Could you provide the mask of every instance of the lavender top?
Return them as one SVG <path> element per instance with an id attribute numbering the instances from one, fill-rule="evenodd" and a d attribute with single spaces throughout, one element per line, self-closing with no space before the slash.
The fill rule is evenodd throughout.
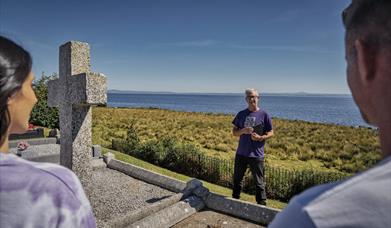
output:
<path id="1" fill-rule="evenodd" d="M 241 111 L 237 114 L 232 122 L 237 128 L 241 129 L 247 127 L 253 127 L 262 123 L 264 127 L 264 132 L 268 132 L 272 130 L 272 122 L 270 117 L 264 110 L 260 110 L 253 112 L 247 109 Z M 250 134 L 244 134 L 240 136 L 239 142 L 236 153 L 242 156 L 251 157 L 264 158 L 264 148 L 265 140 L 261 141 L 253 141 Z"/>
<path id="2" fill-rule="evenodd" d="M 89 202 L 77 177 L 73 172 L 66 168 L 55 164 L 31 162 L 20 158 L 12 154 L 6 154 L 0 153 L 0 227 L 40 227 L 44 228 L 49 227 L 96 227 L 95 219 Z"/>

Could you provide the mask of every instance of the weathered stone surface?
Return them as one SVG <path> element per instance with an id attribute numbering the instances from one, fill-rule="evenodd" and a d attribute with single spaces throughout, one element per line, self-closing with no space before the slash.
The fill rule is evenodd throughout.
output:
<path id="1" fill-rule="evenodd" d="M 192 179 L 187 182 L 186 183 L 186 189 L 184 190 L 190 190 L 192 191 L 197 188 L 203 185 L 201 181 L 195 178 Z"/>
<path id="2" fill-rule="evenodd" d="M 106 104 L 107 100 L 107 81 L 106 76 L 102 74 L 89 72 L 76 75 L 73 75 L 66 80 L 68 80 L 67 85 L 72 90 L 67 90 L 66 97 L 67 100 L 74 104 L 95 105 L 102 104 Z M 63 99 L 63 97 L 57 93 L 63 89 L 63 87 L 61 79 L 56 79 L 49 81 L 48 104 L 50 106 L 60 106 Z"/>
<path id="3" fill-rule="evenodd" d="M 194 194 L 199 197 L 205 201 L 207 200 L 207 196 L 208 198 L 210 191 L 209 193 L 209 189 L 203 186 L 201 186 L 197 187 L 195 190 L 194 188 L 193 194 Z"/>
<path id="4" fill-rule="evenodd" d="M 159 211 L 152 215 L 138 221 L 134 223 L 128 227 L 158 227 L 167 228 L 172 226 L 190 216 L 202 209 L 205 205 L 201 199 L 194 196 L 188 198 L 164 209 Z"/>
<path id="5" fill-rule="evenodd" d="M 120 217 L 118 217 L 106 223 L 111 227 L 127 227 L 136 222 L 142 219 L 152 215 L 161 210 L 174 204 L 178 202 L 182 199 L 183 195 L 182 193 L 178 193 L 176 194 L 171 196 L 167 198 L 161 200 L 145 207 L 142 207 L 134 211 L 131 211 L 124 215 Z"/>
<path id="6" fill-rule="evenodd" d="M 9 141 L 9 147 L 11 148 L 15 148 L 17 146 L 18 142 L 23 141 L 27 142 L 30 146 L 37 145 L 52 144 L 56 144 L 57 142 L 58 141 L 54 138 L 34 138 L 32 139 L 14 140 Z"/>
<path id="7" fill-rule="evenodd" d="M 100 73 L 94 73 L 90 72 L 88 75 L 86 83 L 87 84 L 86 97 L 86 103 L 89 104 L 93 105 L 106 104 L 107 102 L 107 80 L 105 75 Z"/>
<path id="8" fill-rule="evenodd" d="M 19 140 L 35 138 L 40 138 L 44 137 L 44 129 L 42 128 L 38 128 L 33 130 L 28 130 L 28 131 L 22 134 L 13 134 L 9 135 L 9 140 Z"/>
<path id="9" fill-rule="evenodd" d="M 108 165 L 111 160 L 114 159 L 115 159 L 115 155 L 112 153 L 109 152 L 107 153 L 104 155 L 103 154 L 103 159 L 106 164 Z"/>
<path id="10" fill-rule="evenodd" d="M 115 159 L 113 154 L 108 153 L 103 157 L 106 157 L 108 167 L 119 171 L 147 182 L 157 185 L 175 192 L 181 192 L 184 197 L 194 196 L 201 200 L 205 203 L 206 207 L 212 210 L 233 216 L 242 219 L 260 224 L 266 225 L 270 223 L 274 217 L 280 210 L 270 208 L 247 202 L 226 197 L 214 193 L 208 192 L 210 191 L 201 184 L 203 183 L 196 179 L 191 180 L 186 183 L 150 171 Z M 119 218 L 119 221 L 124 221 L 125 218 Z M 148 225 L 153 225 L 153 221 L 151 224 Z"/>
<path id="11" fill-rule="evenodd" d="M 107 227 L 122 227 L 120 226 L 115 226 L 109 225 L 112 220 L 126 216 L 129 212 L 152 205 L 164 199 L 167 199 L 175 194 L 165 189 L 143 182 L 111 169 L 105 168 L 101 168 L 93 171 L 92 180 L 92 186 L 90 198 L 91 205 L 93 208 L 94 215 L 96 216 L 98 228 Z"/>
<path id="12" fill-rule="evenodd" d="M 60 76 L 62 75 L 66 75 L 70 76 L 88 72 L 90 71 L 90 48 L 88 43 L 76 41 L 70 41 L 60 46 L 59 72 Z"/>
<path id="13" fill-rule="evenodd" d="M 59 129 L 55 128 L 55 129 L 50 130 L 49 135 L 49 137 L 53 137 L 58 138 L 60 137 L 60 133 Z"/>
<path id="14" fill-rule="evenodd" d="M 49 81 L 48 82 L 48 98 L 47 103 L 49 107 L 59 107 L 60 100 L 61 100 L 63 95 L 61 95 L 60 91 L 63 91 L 63 88 L 61 88 L 60 80 L 58 79 L 53 79 Z"/>
<path id="15" fill-rule="evenodd" d="M 71 115 L 72 120 L 69 122 L 64 122 L 63 120 L 62 126 L 67 126 L 64 128 L 70 130 L 71 134 L 67 134 L 61 133 L 61 148 L 60 163 L 65 166 L 72 169 L 78 176 L 82 183 L 85 188 L 86 192 L 88 193 L 89 184 L 91 179 L 92 171 L 91 161 L 92 157 L 91 153 L 92 139 L 91 127 L 92 119 L 92 111 L 89 106 L 73 105 Z M 65 118 L 60 118 L 61 119 L 67 119 Z"/>
<path id="16" fill-rule="evenodd" d="M 244 220 L 240 219 L 227 215 L 210 210 L 206 209 L 200 211 L 171 227 L 174 228 L 184 228 L 182 227 L 191 228 L 261 228 L 267 226 L 263 226 Z"/>
<path id="17" fill-rule="evenodd" d="M 26 159 L 27 160 L 38 162 L 42 162 L 59 163 L 60 153 L 60 145 L 52 143 L 52 144 L 33 145 L 29 147 L 25 150 L 20 152 L 22 158 Z M 17 154 L 17 150 L 16 148 L 12 148 L 11 147 L 10 152 L 11 153 Z"/>
<path id="18" fill-rule="evenodd" d="M 93 145 L 92 148 L 92 154 L 93 158 L 100 158 L 101 156 L 101 152 L 102 150 L 100 145 Z"/>
<path id="19" fill-rule="evenodd" d="M 92 165 L 94 171 L 105 168 L 107 168 L 107 166 L 105 162 L 104 163 L 103 159 L 94 159 L 91 161 Z"/>
<path id="20" fill-rule="evenodd" d="M 111 159 L 108 163 L 108 167 L 119 171 L 124 173 L 128 175 L 144 181 L 164 188 L 174 192 L 182 192 L 186 187 L 186 183 L 173 178 L 156 173 L 124 162 L 115 159 Z"/>
<path id="21" fill-rule="evenodd" d="M 71 41 L 60 46 L 59 62 L 59 78 L 49 82 L 49 87 L 48 102 L 49 106 L 59 106 L 61 137 L 61 146 L 60 163 L 74 171 L 81 181 L 88 195 L 92 172 L 91 160 L 92 156 L 91 151 L 92 142 L 91 137 L 91 124 L 92 116 L 91 105 L 96 104 L 105 104 L 107 100 L 106 89 L 107 91 L 106 77 L 100 74 L 90 73 L 90 49 L 87 43 L 75 41 Z"/>
<path id="22" fill-rule="evenodd" d="M 209 193 L 205 202 L 206 206 L 211 209 L 240 218 L 256 222 L 265 225 L 269 224 L 280 210 L 274 209 L 243 201 L 225 197 L 214 193 Z"/>

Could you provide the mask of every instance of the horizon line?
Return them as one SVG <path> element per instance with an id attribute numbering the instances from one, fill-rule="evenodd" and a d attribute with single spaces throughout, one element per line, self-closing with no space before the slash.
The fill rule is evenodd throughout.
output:
<path id="1" fill-rule="evenodd" d="M 243 94 L 243 92 L 202 92 L 192 91 L 188 92 L 168 91 L 153 91 L 135 90 L 131 90 L 111 89 L 107 89 L 108 93 L 112 92 L 123 93 L 136 93 L 143 94 L 141 93 L 148 94 L 198 94 Z M 301 91 L 297 92 L 262 92 L 261 95 L 264 94 L 278 94 L 297 95 L 340 95 L 351 96 L 351 93 L 331 93 L 311 92 L 306 92 Z"/>

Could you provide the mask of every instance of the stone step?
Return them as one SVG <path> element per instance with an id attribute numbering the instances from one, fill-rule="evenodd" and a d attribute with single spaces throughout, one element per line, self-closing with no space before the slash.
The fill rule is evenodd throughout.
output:
<path id="1" fill-rule="evenodd" d="M 60 145 L 58 144 L 45 144 L 41 145 L 34 145 L 27 148 L 27 149 L 23 151 L 19 151 L 15 148 L 10 148 L 9 152 L 14 154 L 18 154 L 24 159 L 37 162 L 42 162 L 59 163 L 60 161 Z"/>
<path id="2" fill-rule="evenodd" d="M 108 222 L 110 228 L 111 227 L 126 227 L 142 219 L 152 215 L 159 211 L 176 203 L 180 201 L 183 197 L 183 193 L 178 193 L 169 197 L 154 203 L 148 206 L 140 208 L 134 211 L 131 211 L 122 216 L 120 216 Z"/>
<path id="3" fill-rule="evenodd" d="M 34 138 L 40 138 L 44 137 L 44 128 L 39 128 L 32 130 L 28 130 L 28 131 L 22 134 L 10 134 L 9 136 L 9 140 L 20 140 Z"/>
<path id="4" fill-rule="evenodd" d="M 156 185 L 174 192 L 182 192 L 187 187 L 186 182 L 180 181 L 174 178 L 166 176 L 160 174 L 128 163 L 114 159 L 112 159 L 107 162 L 108 166 L 107 167 L 121 172 L 126 174 L 130 176 L 144 181 L 148 183 Z M 105 156 L 108 157 L 107 153 Z"/>
<path id="5" fill-rule="evenodd" d="M 93 169 L 94 170 L 105 168 L 107 167 L 106 163 L 102 160 L 104 159 L 93 158 L 91 161 Z"/>
<path id="6" fill-rule="evenodd" d="M 58 141 L 57 138 L 52 137 L 48 137 L 46 138 L 34 138 L 28 139 L 10 140 L 9 143 L 9 147 L 12 148 L 16 148 L 18 143 L 22 141 L 26 142 L 30 145 L 32 146 L 35 145 L 54 144 L 57 144 Z"/>
<path id="7" fill-rule="evenodd" d="M 127 227 L 137 228 L 150 227 L 157 227 L 161 228 L 170 227 L 185 219 L 199 211 L 205 207 L 205 205 L 201 199 L 195 196 L 190 196 L 184 200 L 174 204 L 174 205 L 165 208 L 159 211 L 158 212 L 138 221 Z"/>

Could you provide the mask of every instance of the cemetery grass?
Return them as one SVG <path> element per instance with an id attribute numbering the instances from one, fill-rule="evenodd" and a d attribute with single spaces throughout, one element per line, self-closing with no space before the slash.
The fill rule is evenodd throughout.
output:
<path id="1" fill-rule="evenodd" d="M 108 152 L 115 154 L 116 159 L 138 166 L 154 172 L 174 178 L 183 181 L 188 181 L 192 179 L 191 177 L 174 172 L 167 169 L 162 168 L 149 163 L 126 154 L 110 149 L 102 147 L 102 153 L 104 154 Z M 231 189 L 227 188 L 217 185 L 201 180 L 204 186 L 208 188 L 212 192 L 228 197 L 231 197 L 232 193 Z M 287 205 L 286 203 L 271 199 L 268 199 L 267 202 L 268 207 L 280 209 L 284 209 Z M 249 202 L 256 203 L 254 195 L 250 195 L 245 193 L 241 193 L 241 200 Z"/>
<path id="2" fill-rule="evenodd" d="M 376 129 L 360 128 L 328 124 L 314 123 L 302 121 L 273 118 L 273 124 L 275 136 L 266 142 L 266 164 L 275 167 L 281 167 L 287 169 L 314 169 L 326 171 L 330 170 L 348 173 L 355 173 L 369 168 L 381 159 L 379 142 Z M 153 139 L 160 140 L 168 137 L 181 142 L 190 143 L 197 146 L 202 152 L 208 155 L 224 159 L 233 159 L 238 142 L 238 138 L 231 135 L 233 115 L 173 111 L 153 108 L 115 108 L 95 107 L 93 111 L 93 143 L 110 148 L 112 139 L 125 138 L 132 123 L 142 143 Z"/>

